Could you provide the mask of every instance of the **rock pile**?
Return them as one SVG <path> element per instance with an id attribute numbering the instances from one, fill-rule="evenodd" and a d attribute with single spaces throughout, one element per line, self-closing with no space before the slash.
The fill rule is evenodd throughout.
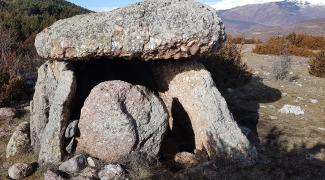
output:
<path id="1" fill-rule="evenodd" d="M 135 151 L 145 153 L 151 156 L 157 156 L 161 149 L 166 131 L 170 131 L 179 145 L 179 153 L 188 152 L 186 157 L 201 162 L 193 152 L 205 152 L 208 158 L 223 157 L 250 163 L 256 159 L 256 152 L 235 122 L 224 99 L 216 87 L 210 73 L 195 59 L 216 51 L 225 40 L 225 32 L 222 22 L 213 9 L 200 3 L 190 0 L 147 0 L 127 7 L 103 13 L 92 13 L 58 21 L 37 35 L 35 43 L 38 54 L 49 60 L 38 70 L 38 79 L 31 108 L 31 142 L 40 164 L 59 164 L 76 149 L 77 154 L 84 154 L 113 163 Z M 124 174 L 117 166 L 117 174 Z"/>

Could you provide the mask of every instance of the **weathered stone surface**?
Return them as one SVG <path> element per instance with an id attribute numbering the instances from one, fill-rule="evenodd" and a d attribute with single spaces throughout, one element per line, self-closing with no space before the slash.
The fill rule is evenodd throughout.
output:
<path id="1" fill-rule="evenodd" d="M 52 62 L 48 61 L 38 69 L 38 80 L 35 88 L 35 92 L 33 100 L 31 104 L 31 140 L 35 153 L 39 154 L 39 160 L 40 164 L 57 163 L 61 161 L 62 159 L 64 148 L 64 144 L 63 140 L 66 127 L 70 119 L 70 108 L 72 99 L 75 93 L 76 86 L 76 82 L 74 73 L 71 69 L 69 63 L 63 62 Z"/>
<path id="2" fill-rule="evenodd" d="M 75 120 L 71 122 L 67 127 L 65 132 L 65 136 L 66 138 L 70 138 L 74 137 L 76 133 L 78 128 L 78 124 L 79 120 Z"/>
<path id="3" fill-rule="evenodd" d="M 44 174 L 44 180 L 65 180 L 61 175 L 51 170 L 47 170 Z"/>
<path id="4" fill-rule="evenodd" d="M 15 117 L 17 112 L 16 111 L 14 108 L 0 108 L 0 119 L 13 119 Z"/>
<path id="5" fill-rule="evenodd" d="M 304 115 L 305 113 L 303 109 L 299 106 L 289 105 L 288 104 L 284 105 L 278 112 L 280 113 L 287 114 L 293 114 L 298 116 L 299 115 Z"/>
<path id="6" fill-rule="evenodd" d="M 22 179 L 29 176 L 33 173 L 33 169 L 32 165 L 23 163 L 18 163 L 16 164 L 15 164 L 9 168 L 8 173 L 9 177 L 16 180 L 21 179 Z"/>
<path id="7" fill-rule="evenodd" d="M 160 94 L 168 109 L 170 114 L 169 124 L 172 131 L 173 131 L 174 125 L 187 118 L 189 122 L 185 122 L 189 129 L 193 128 L 193 141 L 196 143 L 194 149 L 202 150 L 206 150 L 209 156 L 212 158 L 217 156 L 226 157 L 237 160 L 242 160 L 248 163 L 254 161 L 256 154 L 256 150 L 252 147 L 247 139 L 242 133 L 229 111 L 225 100 L 216 87 L 210 74 L 201 63 L 193 61 L 181 61 L 177 62 L 172 62 L 160 65 L 153 69 L 155 78 L 160 90 Z M 184 132 L 175 132 L 179 134 Z"/>
<path id="8" fill-rule="evenodd" d="M 186 152 L 180 152 L 182 153 L 177 153 L 174 158 L 174 160 L 176 164 L 179 168 L 189 168 L 199 164 L 200 161 L 194 156 L 196 155 Z"/>
<path id="9" fill-rule="evenodd" d="M 65 149 L 68 154 L 72 154 L 73 150 L 74 152 L 75 144 L 75 138 L 73 137 L 70 141 L 68 145 L 67 145 Z"/>
<path id="10" fill-rule="evenodd" d="M 22 122 L 15 130 L 15 131 L 9 141 L 6 151 L 6 157 L 8 158 L 16 155 L 22 153 L 26 152 L 30 146 L 30 124 L 27 122 Z"/>
<path id="11" fill-rule="evenodd" d="M 119 9 L 103 13 L 94 13 L 76 16 L 68 19 L 58 21 L 37 35 L 35 43 L 36 48 L 39 55 L 45 58 L 60 59 L 64 60 L 75 59 L 83 59 L 93 57 L 122 57 L 126 58 L 139 57 L 143 60 L 156 59 L 177 59 L 206 52 L 213 51 L 220 46 L 225 39 L 225 33 L 223 24 L 213 8 L 198 2 L 191 0 L 147 0 Z"/>
<path id="12" fill-rule="evenodd" d="M 59 166 L 59 170 L 63 172 L 70 173 L 76 173 L 84 169 L 87 165 L 87 159 L 85 155 L 77 155 L 72 158 L 64 162 Z"/>
<path id="13" fill-rule="evenodd" d="M 97 170 L 95 169 L 89 168 L 91 167 L 86 167 L 86 168 L 76 175 L 77 176 L 72 177 L 72 180 L 97 180 L 99 179 L 97 174 Z"/>
<path id="14" fill-rule="evenodd" d="M 92 157 L 88 157 L 87 160 L 88 165 L 91 167 L 95 168 L 100 166 L 100 163 L 98 159 Z"/>
<path id="15" fill-rule="evenodd" d="M 158 155 L 163 135 L 167 128 L 167 114 L 161 101 L 152 93 L 143 86 L 134 86 L 128 83 L 121 81 L 108 81 L 100 84 L 93 89 L 86 100 L 82 109 L 79 125 L 80 134 L 80 138 L 78 139 L 77 152 L 85 153 L 91 156 L 111 162 L 115 162 L 134 151 L 139 151 L 154 155 Z"/>
<path id="16" fill-rule="evenodd" d="M 116 180 L 121 179 L 125 179 L 125 175 L 126 175 L 125 171 L 121 166 L 117 164 L 118 165 L 112 164 L 108 164 L 110 165 L 106 165 L 98 174 L 99 178 L 102 180 L 112 180 L 112 179 Z"/>

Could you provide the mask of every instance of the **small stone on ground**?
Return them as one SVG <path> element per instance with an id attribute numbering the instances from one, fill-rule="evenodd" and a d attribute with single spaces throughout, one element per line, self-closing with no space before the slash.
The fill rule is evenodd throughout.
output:
<path id="1" fill-rule="evenodd" d="M 286 104 L 286 105 L 283 106 L 279 111 L 280 113 L 287 114 L 302 115 L 306 114 L 305 113 L 303 109 L 299 106 L 295 106 Z"/>
<path id="2" fill-rule="evenodd" d="M 30 176 L 33 172 L 33 168 L 31 164 L 22 163 L 18 163 L 16 164 L 15 164 L 9 168 L 8 173 L 9 177 L 16 180 L 25 178 L 26 177 Z"/>
<path id="3" fill-rule="evenodd" d="M 99 178 L 102 180 L 120 179 L 126 178 L 125 177 L 125 171 L 120 165 L 108 164 L 110 165 L 106 165 L 98 174 Z"/>
<path id="4" fill-rule="evenodd" d="M 63 172 L 70 173 L 75 173 L 79 172 L 85 168 L 87 164 L 86 156 L 84 155 L 77 155 L 72 158 L 64 162 L 59 166 L 59 170 Z"/>

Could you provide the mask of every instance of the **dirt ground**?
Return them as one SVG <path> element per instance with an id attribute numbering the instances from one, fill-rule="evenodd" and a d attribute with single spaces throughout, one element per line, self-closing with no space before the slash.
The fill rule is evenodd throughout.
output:
<path id="1" fill-rule="evenodd" d="M 288 141 L 287 150 L 290 151 L 299 146 L 304 146 L 304 148 L 311 148 L 318 144 L 322 144 L 324 146 L 319 150 L 322 155 L 312 156 L 310 153 L 310 157 L 318 158 L 321 160 L 325 160 L 325 106 L 325 79 L 312 76 L 308 74 L 308 58 L 292 57 L 292 66 L 289 77 L 292 80 L 273 80 L 272 75 L 272 64 L 282 58 L 278 56 L 258 55 L 250 52 L 254 46 L 250 45 L 245 45 L 243 48 L 243 59 L 247 64 L 253 74 L 258 77 L 263 86 L 260 93 L 258 87 L 249 85 L 239 90 L 246 90 L 253 93 L 248 93 L 245 95 L 255 96 L 262 92 L 265 98 L 260 98 L 260 102 L 254 100 L 254 98 L 249 99 L 246 97 L 248 103 L 253 101 L 259 104 L 258 111 L 258 115 L 257 132 L 261 140 L 266 140 L 268 133 L 275 129 L 279 132 L 281 132 L 280 139 L 282 141 Z M 295 115 L 278 113 L 279 111 L 285 104 L 299 106 L 304 111 L 304 115 Z M 267 96 L 272 97 L 268 100 Z M 279 90 L 281 94 L 278 97 Z"/>
<path id="2" fill-rule="evenodd" d="M 184 170 L 173 175 L 161 174 L 158 178 L 163 179 L 172 177 L 179 179 L 272 179 L 280 180 L 291 179 L 297 179 L 325 180 L 325 79 L 314 77 L 308 74 L 308 58 L 292 57 L 292 67 L 288 80 L 273 80 L 272 75 L 272 64 L 282 58 L 278 56 L 261 55 L 253 54 L 251 51 L 254 45 L 244 45 L 242 48 L 244 62 L 246 62 L 250 70 L 254 75 L 251 82 L 242 87 L 234 89 L 228 89 L 224 94 L 235 119 L 241 127 L 246 127 L 250 129 L 247 134 L 252 143 L 254 143 L 259 153 L 259 158 L 257 164 L 251 167 L 241 167 L 235 164 L 218 161 L 211 162 L 202 165 L 195 168 Z M 8 179 L 7 174 L 8 167 L 16 162 L 31 162 L 36 159 L 31 154 L 27 154 L 8 160 L 5 157 L 5 150 L 11 134 L 15 126 L 21 122 L 29 120 L 29 111 L 22 111 L 22 115 L 13 120 L 0 120 L 0 179 Z M 304 115 L 285 114 L 278 112 L 285 104 L 298 106 L 304 111 Z M 39 171 L 27 179 L 42 179 L 42 173 Z"/>

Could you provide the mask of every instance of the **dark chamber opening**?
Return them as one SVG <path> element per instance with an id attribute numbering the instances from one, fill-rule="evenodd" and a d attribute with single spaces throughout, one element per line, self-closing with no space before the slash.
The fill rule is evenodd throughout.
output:
<path id="1" fill-rule="evenodd" d="M 106 81 L 117 80 L 125 81 L 134 85 L 141 85 L 146 87 L 153 92 L 156 92 L 155 84 L 153 79 L 153 75 L 150 67 L 150 63 L 138 60 L 108 59 L 97 59 L 93 60 L 78 62 L 72 62 L 76 74 L 77 84 L 77 88 L 75 97 L 73 103 L 71 114 L 71 120 L 80 119 L 81 108 L 82 108 L 86 99 L 94 87 L 99 84 Z"/>
<path id="2" fill-rule="evenodd" d="M 186 111 L 182 105 L 177 98 L 173 98 L 172 107 L 172 112 L 171 112 L 173 120 L 173 127 L 171 131 L 172 135 L 175 139 L 179 147 L 179 151 L 182 152 L 187 152 L 194 153 L 195 147 L 195 136 L 192 125 L 191 121 Z"/>

